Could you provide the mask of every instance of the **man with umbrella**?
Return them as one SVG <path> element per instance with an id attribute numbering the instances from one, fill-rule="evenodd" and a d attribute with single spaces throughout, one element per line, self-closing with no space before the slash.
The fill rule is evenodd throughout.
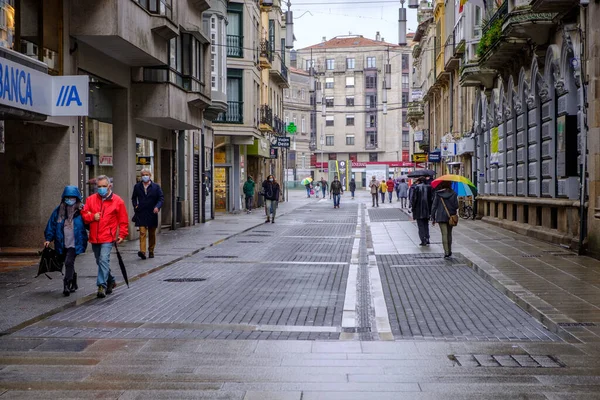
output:
<path id="1" fill-rule="evenodd" d="M 113 244 L 121 244 L 128 234 L 128 225 L 129 221 L 124 201 L 117 195 L 112 192 L 112 184 L 107 176 L 101 175 L 96 178 L 97 193 L 88 197 L 81 214 L 84 222 L 90 226 L 89 242 L 92 246 L 98 268 L 97 284 L 98 288 L 97 297 L 102 298 L 111 293 L 116 286 L 116 282 L 110 271 L 110 255 Z"/>

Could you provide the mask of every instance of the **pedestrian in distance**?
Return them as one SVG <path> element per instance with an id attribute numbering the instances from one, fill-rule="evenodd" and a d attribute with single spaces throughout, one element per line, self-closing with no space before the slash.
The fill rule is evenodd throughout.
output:
<path id="1" fill-rule="evenodd" d="M 390 203 L 392 203 L 394 188 L 395 188 L 395 184 L 392 178 L 390 176 L 386 182 L 389 202 Z"/>
<path id="2" fill-rule="evenodd" d="M 412 207 L 413 217 L 417 222 L 420 241 L 420 246 L 424 246 L 430 244 L 429 221 L 431 214 L 431 210 L 433 198 L 431 186 L 426 184 L 424 178 L 420 177 L 417 182 L 412 198 Z"/>
<path id="3" fill-rule="evenodd" d="M 310 182 L 308 182 L 305 186 L 307 193 L 307 198 L 310 198 L 312 186 Z"/>
<path id="4" fill-rule="evenodd" d="M 97 297 L 104 298 L 107 294 L 111 294 L 116 286 L 116 281 L 110 270 L 110 254 L 114 243 L 121 244 L 128 235 L 128 217 L 125 204 L 121 197 L 112 192 L 112 184 L 107 176 L 101 175 L 96 178 L 97 193 L 88 197 L 82 212 L 82 217 L 85 223 L 90 225 L 89 232 L 90 232 L 89 241 L 92 246 L 98 268 L 97 285 L 98 289 Z"/>
<path id="5" fill-rule="evenodd" d="M 458 207 L 458 198 L 456 192 L 451 189 L 451 182 L 443 182 L 438 186 L 438 190 L 436 190 L 432 206 L 431 215 L 431 220 L 434 227 L 436 223 L 439 225 L 442 237 L 442 242 L 445 254 L 443 258 L 448 258 L 452 256 L 452 230 L 458 219 L 457 213 Z M 453 218 L 454 222 L 451 221 Z"/>
<path id="6" fill-rule="evenodd" d="M 408 189 L 408 185 L 405 181 L 405 179 L 401 179 L 397 186 L 398 186 L 398 189 L 397 194 L 399 198 L 401 201 L 401 208 L 405 208 L 406 206 L 409 188 Z"/>
<path id="7" fill-rule="evenodd" d="M 372 198 L 372 206 L 375 207 L 379 207 L 378 202 L 379 204 L 378 195 L 379 187 L 379 183 L 376 178 L 376 176 L 372 176 L 372 179 L 369 185 L 370 191 Z"/>
<path id="8" fill-rule="evenodd" d="M 381 200 L 382 204 L 384 204 L 388 186 L 385 180 L 380 181 L 379 190 L 381 196 Z"/>
<path id="9" fill-rule="evenodd" d="M 245 198 L 245 203 L 246 211 L 249 215 L 251 213 L 253 205 L 253 201 L 255 192 L 255 182 L 253 181 L 253 177 L 249 175 L 246 182 L 244 183 L 243 187 L 243 191 Z"/>
<path id="10" fill-rule="evenodd" d="M 321 183 L 319 182 L 318 181 L 315 185 L 314 191 L 316 196 L 316 198 L 318 198 L 320 197 L 321 189 Z M 322 197 L 325 198 L 325 196 Z"/>
<path id="11" fill-rule="evenodd" d="M 65 267 L 65 273 L 63 281 L 63 295 L 68 296 L 78 289 L 77 280 L 77 274 L 75 271 L 75 260 L 77 255 L 85 253 L 88 242 L 88 236 L 84 222 L 81 216 L 82 202 L 82 197 L 79 189 L 75 186 L 66 186 L 63 191 L 60 204 L 55 208 L 48 221 L 44 232 L 45 238 L 44 246 L 48 247 L 53 241 L 55 250 L 64 259 Z"/>
<path id="12" fill-rule="evenodd" d="M 323 198 L 325 199 L 328 188 L 328 182 L 322 176 L 321 180 L 320 185 L 321 183 L 321 187 Z"/>
<path id="13" fill-rule="evenodd" d="M 280 186 L 275 179 L 273 175 L 269 175 L 266 180 L 262 183 L 263 194 L 265 198 L 265 212 L 267 217 L 265 223 L 275 223 L 276 213 L 281 191 Z"/>
<path id="14" fill-rule="evenodd" d="M 352 199 L 353 200 L 355 199 L 356 183 L 354 178 L 352 178 L 349 184 L 349 189 L 351 193 Z"/>
<path id="15" fill-rule="evenodd" d="M 333 181 L 331 182 L 330 193 L 330 198 L 333 197 L 334 207 L 335 208 L 339 208 L 341 197 L 343 193 L 343 187 L 337 176 L 338 175 L 335 175 Z"/>
<path id="16" fill-rule="evenodd" d="M 140 235 L 140 247 L 137 255 L 144 261 L 146 258 L 146 248 L 148 240 L 148 254 L 149 258 L 154 258 L 154 254 L 156 243 L 156 232 L 158 225 L 158 214 L 164 203 L 164 195 L 161 186 L 151 180 L 151 173 L 149 169 L 142 169 L 141 174 L 141 181 L 134 186 L 131 200 L 134 208 L 134 216 L 133 221 L 139 229 Z"/>

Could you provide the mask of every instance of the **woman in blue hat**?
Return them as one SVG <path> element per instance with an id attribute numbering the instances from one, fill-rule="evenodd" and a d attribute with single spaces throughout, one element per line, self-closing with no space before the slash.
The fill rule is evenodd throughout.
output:
<path id="1" fill-rule="evenodd" d="M 80 212 L 83 207 L 81 194 L 79 190 L 76 186 L 66 186 L 63 192 L 60 204 L 54 211 L 48 221 L 45 231 L 45 247 L 48 247 L 53 240 L 55 249 L 65 260 L 65 273 L 63 285 L 63 295 L 68 296 L 78 289 L 77 282 L 77 276 L 74 265 L 76 256 L 85 252 L 87 247 L 88 237 L 84 222 L 81 216 Z"/>

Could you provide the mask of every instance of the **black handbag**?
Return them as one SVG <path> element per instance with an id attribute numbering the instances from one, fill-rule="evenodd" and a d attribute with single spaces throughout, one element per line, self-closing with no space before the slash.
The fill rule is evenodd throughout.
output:
<path id="1" fill-rule="evenodd" d="M 39 264 L 37 277 L 42 274 L 46 275 L 49 279 L 53 279 L 47 273 L 54 272 L 62 272 L 64 261 L 64 256 L 59 254 L 53 249 L 49 247 L 46 247 L 39 253 L 41 257 Z"/>

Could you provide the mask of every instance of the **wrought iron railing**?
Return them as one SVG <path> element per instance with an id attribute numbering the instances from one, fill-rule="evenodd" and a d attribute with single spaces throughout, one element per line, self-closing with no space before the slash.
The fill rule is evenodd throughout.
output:
<path id="1" fill-rule="evenodd" d="M 483 28 L 483 33 L 487 32 L 497 21 L 503 21 L 506 16 L 508 13 L 508 2 L 509 1 L 505 0 L 489 19 L 487 23 Z"/>
<path id="2" fill-rule="evenodd" d="M 288 79 L 288 69 L 284 62 L 284 61 L 282 58 L 281 65 L 281 73 L 285 80 L 287 81 Z"/>
<path id="3" fill-rule="evenodd" d="M 279 117 L 275 116 L 273 119 L 274 126 L 273 124 L 273 126 L 275 133 L 280 134 L 284 134 L 285 127 L 284 126 L 284 122 Z"/>
<path id="4" fill-rule="evenodd" d="M 269 105 L 262 105 L 260 111 L 260 122 L 261 124 L 265 124 L 270 126 L 273 127 L 273 112 Z"/>
<path id="5" fill-rule="evenodd" d="M 243 36 L 237 35 L 227 35 L 227 57 L 243 57 Z"/>
<path id="6" fill-rule="evenodd" d="M 215 122 L 226 123 L 232 123 L 243 124 L 243 102 L 239 101 L 228 101 L 227 112 L 219 114 Z"/>
<path id="7" fill-rule="evenodd" d="M 271 47 L 269 41 L 265 39 L 262 39 L 260 43 L 260 57 L 262 57 L 267 58 L 271 63 L 273 60 L 273 56 Z"/>

